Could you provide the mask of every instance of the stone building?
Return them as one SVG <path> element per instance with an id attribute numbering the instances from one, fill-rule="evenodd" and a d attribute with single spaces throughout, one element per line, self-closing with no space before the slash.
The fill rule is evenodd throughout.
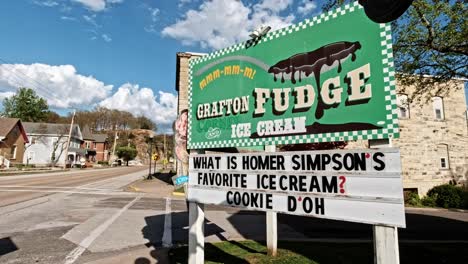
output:
<path id="1" fill-rule="evenodd" d="M 392 140 L 392 146 L 400 148 L 403 185 L 405 191 L 417 192 L 420 196 L 424 196 L 432 187 L 447 183 L 458 184 L 468 184 L 468 115 L 464 89 L 466 80 L 452 80 L 449 82 L 429 87 L 422 93 L 415 94 L 415 88 L 410 86 L 404 86 L 397 84 L 397 101 L 400 131 L 400 137 Z M 364 141 L 349 142 L 348 148 L 369 148 L 369 142 Z M 386 140 L 370 142 L 373 147 L 378 147 L 382 143 L 387 144 Z"/>
<path id="2" fill-rule="evenodd" d="M 421 195 L 425 195 L 428 190 L 435 186 L 448 182 L 457 183 L 468 182 L 468 132 L 467 105 L 464 88 L 465 80 L 453 80 L 442 87 L 435 87 L 427 90 L 420 100 L 416 100 L 417 96 L 414 95 L 414 87 L 397 86 L 398 96 L 397 100 L 400 122 L 400 138 L 394 140 L 394 146 L 400 148 L 402 163 L 402 172 L 404 189 L 415 190 Z M 436 95 L 438 88 L 442 88 L 440 95 Z"/>
<path id="3" fill-rule="evenodd" d="M 400 120 L 400 138 L 392 140 L 392 146 L 400 148 L 401 154 L 403 186 L 406 191 L 414 191 L 424 196 L 431 187 L 450 182 L 460 184 L 468 181 L 468 120 L 467 105 L 464 92 L 465 80 L 453 80 L 448 83 L 427 89 L 423 95 L 415 96 L 414 87 L 405 87 L 397 85 L 398 100 L 397 101 Z M 176 89 L 178 93 L 178 113 L 187 108 L 188 70 L 189 60 L 203 55 L 201 53 L 177 53 L 176 84 Z M 369 144 L 366 140 L 357 142 L 349 142 L 348 148 L 368 148 Z M 378 145 L 378 140 L 371 143 Z M 442 92 L 437 93 L 438 89 Z"/>
<path id="4" fill-rule="evenodd" d="M 183 109 L 188 109 L 188 102 L 187 98 L 188 94 L 188 80 L 189 60 L 203 56 L 206 54 L 200 53 L 184 52 L 180 52 L 176 54 L 176 90 L 178 93 L 178 113 L 179 115 Z"/>

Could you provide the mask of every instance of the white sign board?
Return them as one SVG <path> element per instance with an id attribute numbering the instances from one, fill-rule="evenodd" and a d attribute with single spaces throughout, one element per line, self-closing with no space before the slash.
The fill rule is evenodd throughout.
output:
<path id="1" fill-rule="evenodd" d="M 190 154 L 188 201 L 209 204 L 223 205 L 255 210 L 272 211 L 283 213 L 363 223 L 405 227 L 405 218 L 399 149 L 384 149 L 343 150 L 236 154 Z"/>

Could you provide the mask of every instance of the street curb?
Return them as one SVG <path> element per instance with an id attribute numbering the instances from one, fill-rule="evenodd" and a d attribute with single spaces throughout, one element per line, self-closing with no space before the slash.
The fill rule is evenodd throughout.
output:
<path id="1" fill-rule="evenodd" d="M 463 209 L 449 208 L 450 209 L 442 208 L 431 208 L 413 207 L 406 207 L 405 210 L 412 211 L 425 211 L 442 212 L 453 212 L 468 213 L 468 210 Z"/>
<path id="2" fill-rule="evenodd" d="M 172 192 L 172 195 L 179 196 L 185 196 L 185 193 L 177 192 L 173 191 L 175 192 Z"/>
<path id="3" fill-rule="evenodd" d="M 140 189 L 131 185 L 127 187 L 127 188 L 133 192 L 140 192 Z"/>

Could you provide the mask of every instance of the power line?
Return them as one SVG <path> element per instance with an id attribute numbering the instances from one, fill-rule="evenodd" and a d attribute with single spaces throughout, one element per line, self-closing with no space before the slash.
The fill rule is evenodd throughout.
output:
<path id="1" fill-rule="evenodd" d="M 1 66 L 3 66 L 3 69 L 12 73 L 9 77 L 13 79 L 16 83 L 17 88 L 22 87 L 20 86 L 25 86 L 33 88 L 39 92 L 43 93 L 47 96 L 52 98 L 56 96 L 53 94 L 47 89 L 41 86 L 38 87 L 37 84 L 33 84 L 32 81 L 28 80 L 25 80 L 23 76 L 22 78 L 17 72 L 12 70 L 5 67 L 7 65 L 0 65 Z"/>
<path id="2" fill-rule="evenodd" d="M 44 92 L 48 97 L 56 98 L 54 91 L 49 88 L 45 85 L 25 74 L 22 71 L 18 70 L 13 70 L 14 64 L 14 63 L 9 62 L 1 58 L 0 57 L 0 61 L 1 61 L 11 66 L 11 69 L 6 68 L 6 64 L 0 65 L 0 66 L 4 66 L 4 70 L 5 69 L 11 73 L 16 77 L 16 80 L 21 80 L 19 81 L 29 84 L 26 86 L 31 86 L 37 90 L 40 91 Z M 34 83 L 39 86 L 32 85 L 30 84 Z M 21 77 L 17 74 L 21 74 L 23 77 Z M 29 81 L 25 80 L 24 76 L 25 78 L 29 79 Z"/>

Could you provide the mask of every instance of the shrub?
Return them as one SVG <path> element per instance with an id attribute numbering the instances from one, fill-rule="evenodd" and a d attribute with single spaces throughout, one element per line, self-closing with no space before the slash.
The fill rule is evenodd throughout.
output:
<path id="1" fill-rule="evenodd" d="M 432 198 L 435 202 L 436 206 L 446 208 L 462 208 L 464 204 L 463 197 L 464 199 L 464 194 L 462 189 L 463 188 L 448 184 L 438 186 L 434 187 L 427 193 L 427 196 Z"/>
<path id="2" fill-rule="evenodd" d="M 22 169 L 35 168 L 35 165 L 31 164 L 28 165 L 24 164 L 16 164 L 15 167 L 19 169 Z"/>
<path id="3" fill-rule="evenodd" d="M 463 209 L 468 209 L 468 189 L 465 188 L 463 191 Z"/>
<path id="4" fill-rule="evenodd" d="M 430 207 L 434 207 L 438 206 L 436 204 L 436 200 L 434 198 L 429 196 L 426 196 L 421 199 L 421 203 L 423 206 Z"/>
<path id="5" fill-rule="evenodd" d="M 405 194 L 405 204 L 412 206 L 421 206 L 421 201 L 419 195 L 415 192 L 409 192 Z"/>

